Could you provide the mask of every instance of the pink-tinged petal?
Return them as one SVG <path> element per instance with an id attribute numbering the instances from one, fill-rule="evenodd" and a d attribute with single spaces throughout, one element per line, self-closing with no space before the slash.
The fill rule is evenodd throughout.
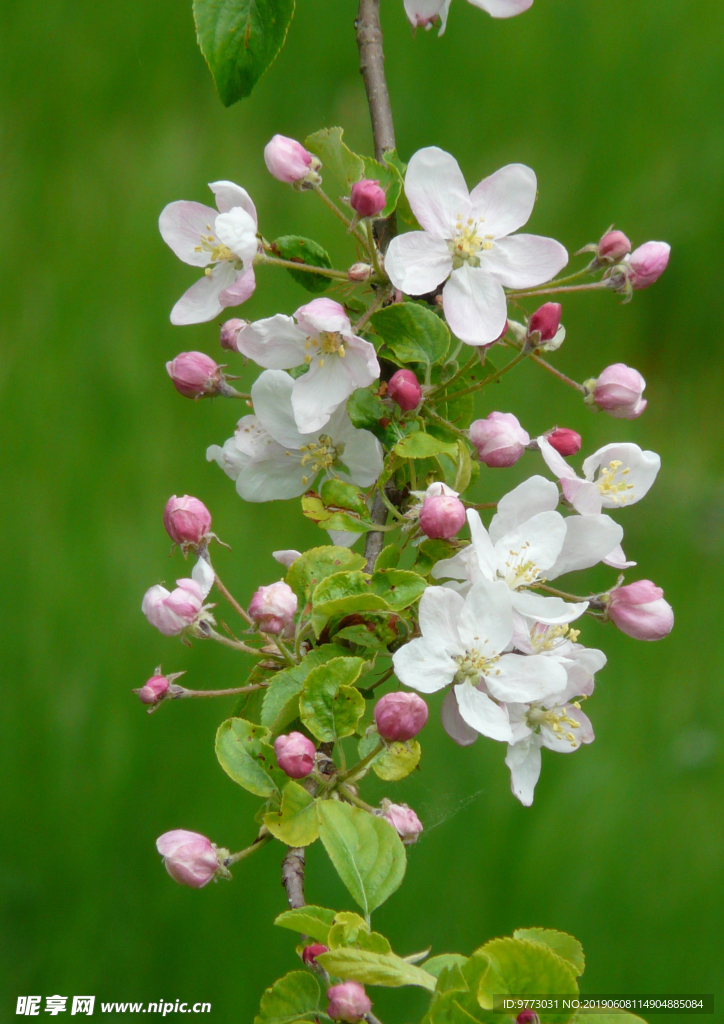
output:
<path id="1" fill-rule="evenodd" d="M 468 725 L 460 714 L 454 690 L 449 690 L 444 699 L 441 708 L 441 721 L 446 732 L 459 746 L 466 747 L 477 741 L 479 733 Z"/>
<path id="2" fill-rule="evenodd" d="M 255 274 L 252 266 L 237 276 L 236 281 L 230 286 L 222 291 L 219 296 L 219 301 L 224 308 L 239 305 L 246 301 L 254 293 L 256 285 Z"/>
<path id="3" fill-rule="evenodd" d="M 219 315 L 223 308 L 219 300 L 220 293 L 235 282 L 237 272 L 230 263 L 224 262 L 216 265 L 185 292 L 172 309 L 170 316 L 171 324 L 182 325 L 206 322 Z"/>
<path id="4" fill-rule="evenodd" d="M 385 256 L 385 269 L 395 287 L 406 294 L 413 295 L 423 295 L 432 291 L 449 276 L 452 269 L 452 258 L 445 241 L 433 237 L 425 232 L 410 232 L 393 238 Z"/>
<path id="5" fill-rule="evenodd" d="M 348 317 L 343 307 L 337 301 L 322 297 L 310 302 L 300 307 L 295 311 L 294 316 L 302 330 L 313 336 L 317 335 L 321 332 L 351 333 L 351 325 Z"/>
<path id="6" fill-rule="evenodd" d="M 473 586 L 468 595 L 459 618 L 459 633 L 463 646 L 469 651 L 475 649 L 489 659 L 505 650 L 513 634 L 512 604 L 510 591 L 504 582 L 493 583 L 487 580 L 482 580 Z"/>
<path id="7" fill-rule="evenodd" d="M 460 716 L 467 725 L 482 735 L 501 742 L 512 742 L 512 732 L 507 709 L 498 705 L 485 694 L 467 682 L 454 687 L 454 692 L 457 699 Z"/>
<path id="8" fill-rule="evenodd" d="M 353 335 L 344 335 L 344 347 L 345 351 L 344 364 L 351 379 L 357 388 L 366 387 L 374 382 L 380 375 L 380 368 L 375 348 L 370 342 Z"/>
<path id="9" fill-rule="evenodd" d="M 262 367 L 278 370 L 287 369 L 297 366 L 304 362 L 306 336 L 288 315 L 279 314 L 248 324 L 241 328 L 236 335 L 236 348 L 239 353 L 249 358 Z"/>
<path id="10" fill-rule="evenodd" d="M 627 560 L 621 545 L 619 543 L 602 561 L 602 563 L 619 570 L 623 570 L 637 565 L 635 561 Z"/>
<path id="11" fill-rule="evenodd" d="M 417 638 L 404 645 L 393 656 L 393 665 L 398 679 L 406 686 L 424 693 L 432 693 L 444 688 L 452 682 L 458 668 L 457 663 L 434 642 L 430 642 L 425 638 Z"/>
<path id="12" fill-rule="evenodd" d="M 254 409 L 260 423 L 273 439 L 281 445 L 297 451 L 311 440 L 317 442 L 317 437 L 311 438 L 300 432 L 296 424 L 292 408 L 292 397 L 295 383 L 289 375 L 282 370 L 270 369 L 264 371 L 251 387 L 251 395 Z"/>
<path id="13" fill-rule="evenodd" d="M 517 15 L 529 9 L 533 5 L 533 0 L 468 0 L 471 4 L 484 10 L 494 18 L 509 18 Z"/>
<path id="14" fill-rule="evenodd" d="M 254 222 L 255 226 L 258 225 L 258 218 L 255 206 L 246 190 L 229 181 L 218 181 L 208 185 L 214 194 L 218 210 L 222 213 L 228 212 L 235 207 L 240 207 L 247 212 Z"/>
<path id="15" fill-rule="evenodd" d="M 215 573 L 209 562 L 201 556 L 197 561 L 192 572 L 192 580 L 198 584 L 201 590 L 201 594 L 202 600 L 206 598 L 210 592 L 215 582 Z"/>
<path id="16" fill-rule="evenodd" d="M 576 480 L 577 478 L 575 471 L 566 461 L 562 455 L 553 447 L 545 436 L 538 436 L 537 441 L 542 456 L 546 464 L 551 471 L 559 480 L 568 479 Z"/>
<path id="17" fill-rule="evenodd" d="M 623 536 L 623 528 L 607 515 L 592 514 L 565 517 L 566 535 L 562 548 L 556 562 L 546 572 L 546 578 L 551 580 L 568 572 L 582 570 L 598 564 L 619 544 Z"/>
<path id="18" fill-rule="evenodd" d="M 490 523 L 489 532 L 491 541 L 495 543 L 506 534 L 539 513 L 556 510 L 559 500 L 558 488 L 555 484 L 540 476 L 533 476 L 519 485 L 501 499 L 498 503 L 497 511 Z"/>
<path id="19" fill-rule="evenodd" d="M 428 587 L 423 593 L 419 607 L 419 624 L 424 637 L 451 656 L 458 656 L 464 652 L 458 629 L 459 619 L 465 605 L 464 599 L 458 594 L 446 587 Z"/>
<path id="20" fill-rule="evenodd" d="M 536 200 L 537 188 L 536 174 L 528 167 L 522 164 L 509 164 L 482 180 L 471 192 L 472 217 L 483 222 L 478 227 L 478 234 L 499 239 L 510 234 L 526 224 L 530 217 Z"/>
<path id="21" fill-rule="evenodd" d="M 454 236 L 456 223 L 460 217 L 465 223 L 470 215 L 471 204 L 466 183 L 457 161 L 448 153 L 437 147 L 428 147 L 416 152 L 409 162 L 405 178 L 405 191 L 411 207 L 419 223 L 425 230 L 438 239 L 449 239 Z"/>
<path id="22" fill-rule="evenodd" d="M 220 241 L 225 245 L 246 265 L 252 261 L 258 250 L 258 243 L 256 235 L 256 224 L 249 214 L 243 209 L 235 206 L 231 211 L 217 215 L 215 226 L 215 232 Z"/>
<path id="23" fill-rule="evenodd" d="M 453 272 L 443 291 L 443 307 L 449 327 L 459 339 L 471 345 L 482 345 L 491 343 L 500 337 L 507 319 L 506 297 L 500 282 L 482 267 L 476 269 L 466 265 Z"/>
<path id="24" fill-rule="evenodd" d="M 541 756 L 540 747 L 532 735 L 521 742 L 509 746 L 505 761 L 511 772 L 511 790 L 518 800 L 525 806 L 531 806 L 534 798 L 534 790 L 541 773 Z"/>
<path id="25" fill-rule="evenodd" d="M 504 286 L 510 288 L 525 288 L 534 287 L 549 281 L 568 263 L 568 253 L 564 246 L 552 238 L 527 234 L 518 234 L 513 236 L 502 238 L 494 243 L 493 249 L 483 254 L 483 266 Z"/>
<path id="26" fill-rule="evenodd" d="M 301 433 L 308 434 L 319 432 L 327 423 L 333 412 L 346 400 L 356 387 L 345 368 L 343 359 L 336 354 L 326 358 L 323 366 L 320 359 L 313 361 L 308 372 L 295 380 L 292 395 L 292 408 L 297 426 Z"/>
<path id="27" fill-rule="evenodd" d="M 603 506 L 602 496 L 597 486 L 588 481 L 575 477 L 571 479 L 565 478 L 560 480 L 563 496 L 580 515 L 596 515 L 600 513 Z"/>
<path id="28" fill-rule="evenodd" d="M 177 201 L 166 206 L 159 216 L 159 229 L 164 241 L 183 262 L 198 267 L 205 267 L 210 261 L 210 254 L 208 250 L 197 251 L 200 245 L 202 235 L 214 235 L 214 225 L 217 214 L 215 210 L 202 204 L 189 201 Z"/>
<path id="29" fill-rule="evenodd" d="M 607 493 L 603 490 L 603 506 L 611 508 L 631 505 L 644 497 L 653 484 L 659 471 L 661 463 L 660 456 L 652 451 L 642 451 L 639 446 L 631 443 L 614 443 L 604 446 L 583 462 L 583 470 L 588 480 L 592 479 L 597 470 L 610 466 L 611 461 L 621 461 L 621 466 L 617 468 L 613 480 L 614 484 L 625 483 L 631 486 L 625 492 Z"/>
<path id="30" fill-rule="evenodd" d="M 569 603 L 557 597 L 549 597 L 528 591 L 521 591 L 513 594 L 513 602 L 515 611 L 527 618 L 548 625 L 566 624 L 576 620 L 588 609 L 588 601 Z M 546 579 L 550 574 L 546 573 Z"/>

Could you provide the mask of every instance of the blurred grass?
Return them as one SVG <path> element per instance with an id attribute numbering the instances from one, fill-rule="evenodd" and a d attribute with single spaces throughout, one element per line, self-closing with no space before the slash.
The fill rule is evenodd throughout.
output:
<path id="1" fill-rule="evenodd" d="M 353 147 L 371 143 L 352 33 L 353 0 L 301 0 L 286 49 L 248 102 L 223 110 L 196 45 L 187 0 L 108 3 L 5 0 L 0 65 L 0 206 L 6 254 L 0 282 L 4 541 L 2 772 L 2 1020 L 11 1019 L 17 994 L 97 993 L 99 1000 L 210 999 L 216 1021 L 251 1020 L 263 987 L 295 964 L 291 937 L 270 925 L 283 903 L 277 851 L 266 850 L 236 872 L 235 881 L 196 893 L 174 886 L 160 869 L 153 839 L 169 827 L 197 828 L 234 849 L 250 840 L 253 802 L 216 766 L 211 739 L 226 706 L 173 706 L 148 719 L 130 695 L 159 661 L 201 685 L 232 684 L 245 669 L 231 651 L 184 647 L 151 631 L 138 609 L 148 585 L 185 574 L 178 554 L 171 561 L 159 514 L 169 493 L 197 493 L 213 510 L 217 532 L 234 547 L 216 555 L 223 576 L 241 599 L 278 574 L 268 552 L 320 539 L 293 506 L 244 506 L 223 474 L 204 462 L 205 446 L 230 435 L 238 408 L 183 400 L 171 389 L 162 364 L 182 348 L 218 354 L 215 325 L 172 329 L 167 311 L 194 276 L 166 250 L 156 231 L 157 212 L 173 198 L 211 199 L 204 183 L 226 177 L 244 184 L 257 201 L 263 234 L 310 233 L 341 259 L 352 255 L 326 212 L 267 177 L 261 147 L 275 131 L 301 138 L 323 125 L 341 123 Z M 534 808 L 525 811 L 510 796 L 502 748 L 486 741 L 462 752 L 429 726 L 423 773 L 397 789 L 422 815 L 427 832 L 410 854 L 407 884 L 379 913 L 377 924 L 405 954 L 418 946 L 469 951 L 485 939 L 531 923 L 569 930 L 582 940 L 589 957 L 586 991 L 721 991 L 722 823 L 721 577 L 724 536 L 722 429 L 723 33 L 721 7 L 664 0 L 540 1 L 523 17 L 499 23 L 456 0 L 446 36 L 410 35 L 399 0 L 384 0 L 388 68 L 401 154 L 435 143 L 456 153 L 471 183 L 508 161 L 525 161 L 539 173 L 540 201 L 530 229 L 558 237 L 573 251 L 615 222 L 636 241 L 664 237 L 675 251 L 662 283 L 623 307 L 611 295 L 573 296 L 564 308 L 569 340 L 554 362 L 580 380 L 621 359 L 643 370 L 650 407 L 635 424 L 590 415 L 574 394 L 528 366 L 480 405 L 515 410 L 532 432 L 559 422 L 583 432 L 587 451 L 616 438 L 661 451 L 665 464 L 652 496 L 620 517 L 642 574 L 662 584 L 677 610 L 677 629 L 667 641 L 645 646 L 591 623 L 582 639 L 604 647 L 610 659 L 591 707 L 598 742 L 573 758 L 546 757 Z M 307 293 L 269 271 L 243 313 L 251 317 L 295 309 Z M 308 898 L 327 905 L 348 902 L 315 848 L 310 858 Z M 376 1007 L 387 1024 L 414 1019 L 419 995 L 376 992 Z M 531 458 L 509 474 L 485 474 L 479 493 L 495 498 L 539 465 Z"/>

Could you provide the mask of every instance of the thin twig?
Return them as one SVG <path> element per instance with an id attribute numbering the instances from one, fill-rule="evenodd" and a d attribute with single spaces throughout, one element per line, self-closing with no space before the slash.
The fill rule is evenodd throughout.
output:
<path id="1" fill-rule="evenodd" d="M 258 683 L 256 684 L 250 684 L 242 687 L 216 690 L 193 690 L 178 686 L 169 689 L 169 696 L 173 699 L 200 698 L 209 697 L 217 697 L 250 693 L 267 687 L 267 683 Z"/>
<path id="2" fill-rule="evenodd" d="M 239 615 L 246 621 L 248 625 L 256 627 L 255 623 L 244 608 L 240 605 L 222 582 L 216 573 L 214 582 L 216 587 L 219 592 Z"/>
<path id="3" fill-rule="evenodd" d="M 231 855 L 224 860 L 224 866 L 228 867 L 248 857 L 257 850 L 271 840 L 272 836 L 266 830 L 257 837 L 252 845 L 236 853 Z"/>
<path id="4" fill-rule="evenodd" d="M 545 360 L 534 354 L 530 357 L 535 363 L 543 368 L 563 382 L 586 395 L 586 388 L 580 384 L 568 377 Z"/>
<path id="5" fill-rule="evenodd" d="M 569 293 L 587 290 L 598 290 L 610 288 L 609 282 L 602 281 L 592 283 L 569 286 L 557 287 L 551 287 L 540 289 L 525 291 L 512 291 L 508 292 L 508 297 L 517 299 L 520 298 L 559 293 L 565 292 Z"/>
<path id="6" fill-rule="evenodd" d="M 337 280 L 349 281 L 347 273 L 342 271 L 313 266 L 300 261 L 300 262 L 273 257 L 265 256 L 259 259 L 259 264 L 277 266 L 292 270 L 298 270 L 304 272 L 314 273 Z"/>

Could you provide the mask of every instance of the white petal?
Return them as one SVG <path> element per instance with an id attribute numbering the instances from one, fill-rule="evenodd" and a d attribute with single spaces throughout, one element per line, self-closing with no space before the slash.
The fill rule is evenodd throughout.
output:
<path id="1" fill-rule="evenodd" d="M 485 682 L 492 696 L 500 700 L 523 703 L 540 700 L 550 695 L 562 692 L 567 684 L 567 673 L 562 664 L 556 659 L 539 655 L 505 654 L 498 660 L 493 671 L 485 675 Z"/>
<path id="2" fill-rule="evenodd" d="M 602 563 L 619 570 L 623 570 L 637 565 L 635 561 L 627 560 L 624 551 L 619 543 L 602 561 Z"/>
<path id="3" fill-rule="evenodd" d="M 235 207 L 240 207 L 248 213 L 256 226 L 258 222 L 257 212 L 254 204 L 246 190 L 230 181 L 217 181 L 208 185 L 214 194 L 218 210 L 222 213 L 228 212 Z"/>
<path id="4" fill-rule="evenodd" d="M 297 428 L 292 408 L 292 396 L 295 383 L 287 373 L 281 370 L 265 370 L 252 386 L 251 393 L 254 409 L 259 421 L 266 430 L 280 445 L 297 450 L 312 440 L 317 441 L 316 436 L 310 437 L 301 433 Z"/>
<path id="5" fill-rule="evenodd" d="M 422 295 L 432 291 L 449 276 L 452 269 L 452 258 L 445 241 L 435 238 L 424 232 L 409 232 L 393 238 L 385 256 L 385 269 L 394 286 L 409 295 Z"/>
<path id="6" fill-rule="evenodd" d="M 537 441 L 541 454 L 546 464 L 553 474 L 559 479 L 577 479 L 575 471 L 560 453 L 553 447 L 545 436 L 538 436 Z"/>
<path id="7" fill-rule="evenodd" d="M 215 232 L 221 242 L 246 264 L 252 261 L 257 252 L 258 244 L 256 233 L 256 224 L 252 217 L 241 207 L 234 207 L 231 211 L 217 215 L 215 226 Z"/>
<path id="8" fill-rule="evenodd" d="M 524 806 L 531 806 L 534 798 L 534 790 L 541 773 L 541 756 L 540 747 L 533 736 L 520 742 L 509 746 L 505 761 L 511 772 L 511 789 L 513 793 Z"/>
<path id="9" fill-rule="evenodd" d="M 484 10 L 495 18 L 508 18 L 519 14 L 527 10 L 532 6 L 533 0 L 468 0 L 471 4 Z"/>
<path id="10" fill-rule="evenodd" d="M 449 327 L 459 339 L 471 345 L 481 345 L 493 342 L 500 336 L 506 323 L 507 309 L 505 294 L 499 280 L 482 267 L 474 268 L 467 265 L 453 271 L 443 290 L 443 307 Z"/>
<path id="11" fill-rule="evenodd" d="M 595 689 L 594 675 L 604 667 L 607 660 L 604 653 L 596 649 L 590 649 L 574 643 L 566 652 L 562 662 L 568 674 L 568 683 L 566 688 L 556 699 L 561 703 L 565 703 L 577 696 L 590 696 Z"/>
<path id="12" fill-rule="evenodd" d="M 219 295 L 219 301 L 224 308 L 239 305 L 246 301 L 254 293 L 256 285 L 255 273 L 253 267 L 249 268 L 238 274 L 235 282 L 225 289 Z"/>
<path id="13" fill-rule="evenodd" d="M 462 654 L 464 649 L 459 633 L 458 625 L 466 602 L 460 595 L 445 587 L 428 587 L 423 593 L 419 607 L 419 622 L 421 631 L 426 640 L 436 645 L 448 655 L 455 656 Z"/>
<path id="14" fill-rule="evenodd" d="M 459 631 L 462 643 L 467 651 L 477 650 L 486 657 L 492 657 L 504 651 L 511 639 L 513 632 L 512 603 L 510 591 L 504 582 L 493 583 L 486 579 L 474 584 L 466 598 L 464 607 L 460 616 Z"/>
<path id="15" fill-rule="evenodd" d="M 236 335 L 236 348 L 243 355 L 248 357 L 261 366 L 272 369 L 287 369 L 298 366 L 304 362 L 306 335 L 297 326 L 291 317 L 281 314 L 245 325 Z"/>
<path id="16" fill-rule="evenodd" d="M 568 704 L 565 709 L 567 716 L 579 722 L 579 727 L 575 728 L 562 724 L 562 734 L 556 733 L 544 724 L 541 728 L 540 741 L 546 748 L 559 753 L 571 753 L 578 749 L 581 744 L 588 744 L 594 741 L 595 737 L 591 723 L 587 716 L 580 710 Z"/>
<path id="17" fill-rule="evenodd" d="M 483 266 L 504 286 L 510 288 L 530 288 L 549 281 L 568 263 L 568 251 L 556 240 L 541 236 L 526 234 L 519 234 L 498 240 L 494 244 L 493 249 L 483 255 Z"/>
<path id="18" fill-rule="evenodd" d="M 438 561 L 433 567 L 431 574 L 434 579 L 440 579 L 449 578 L 467 581 L 478 575 L 479 571 L 478 561 L 474 547 L 469 545 L 450 558 Z"/>
<path id="19" fill-rule="evenodd" d="M 510 234 L 526 224 L 532 212 L 536 200 L 537 188 L 536 175 L 530 168 L 522 164 L 510 164 L 500 169 L 481 181 L 470 194 L 473 218 L 483 220 L 478 233 L 498 239 Z"/>
<path id="20" fill-rule="evenodd" d="M 363 339 L 351 334 L 345 334 L 343 337 L 345 350 L 344 365 L 356 388 L 366 387 L 373 383 L 380 375 L 380 367 L 374 345 Z"/>
<path id="21" fill-rule="evenodd" d="M 600 514 L 603 504 L 602 495 L 595 483 L 575 477 L 571 478 L 564 478 L 560 480 L 563 496 L 579 514 L 586 516 Z"/>
<path id="22" fill-rule="evenodd" d="M 215 578 L 215 574 L 213 569 L 205 557 L 199 557 L 191 573 L 191 578 L 201 587 L 203 598 L 207 597 L 214 584 Z"/>
<path id="23" fill-rule="evenodd" d="M 324 366 L 319 359 L 314 359 L 308 372 L 295 380 L 292 395 L 292 407 L 296 424 L 300 432 L 306 434 L 315 433 L 321 430 L 329 420 L 333 412 L 344 403 L 356 387 L 345 368 L 343 359 L 335 353 L 324 359 Z"/>
<path id="24" fill-rule="evenodd" d="M 470 213 L 470 202 L 468 188 L 457 161 L 451 155 L 437 147 L 429 147 L 418 151 L 410 158 L 405 178 L 405 191 L 411 207 L 420 225 L 436 238 L 449 239 L 453 237 L 456 223 L 459 217 L 466 221 Z"/>
<path id="25" fill-rule="evenodd" d="M 255 457 L 261 456 L 270 441 L 275 444 L 254 415 L 242 417 L 237 426 L 235 435 L 224 443 L 223 447 L 214 444 L 208 448 L 206 454 L 207 461 L 215 461 L 232 480 L 236 481 L 238 477 Z"/>
<path id="26" fill-rule="evenodd" d="M 465 722 L 460 713 L 454 688 L 447 692 L 441 707 L 441 720 L 446 733 L 459 745 L 463 747 L 469 746 L 478 739 L 479 733 Z"/>
<path id="27" fill-rule="evenodd" d="M 287 568 L 289 568 L 294 561 L 301 556 L 301 553 L 295 549 L 284 549 L 272 552 L 272 557 L 280 564 Z"/>
<path id="28" fill-rule="evenodd" d="M 328 332 L 351 333 L 351 324 L 343 306 L 330 298 L 320 297 L 300 307 L 295 311 L 294 316 L 304 332 L 315 337 L 321 332 Z"/>
<path id="29" fill-rule="evenodd" d="M 456 685 L 454 691 L 457 699 L 460 715 L 465 723 L 479 733 L 492 739 L 509 743 L 512 739 L 512 733 L 509 721 L 507 710 L 497 704 L 486 695 L 468 683 Z"/>
<path id="30" fill-rule="evenodd" d="M 383 467 L 383 451 L 380 443 L 371 432 L 363 429 L 355 429 L 350 425 L 350 431 L 344 435 L 345 448 L 340 461 L 348 468 L 351 481 L 361 487 L 366 488 L 372 486 L 381 474 Z M 333 441 L 337 441 L 337 435 L 332 434 Z"/>
<path id="31" fill-rule="evenodd" d="M 354 533 L 346 531 L 329 530 L 327 531 L 331 543 L 336 546 L 351 547 L 358 541 L 363 534 Z"/>
<path id="32" fill-rule="evenodd" d="M 559 556 L 566 537 L 566 520 L 556 511 L 547 511 L 538 514 L 504 535 L 495 545 L 499 573 L 504 574 L 508 579 L 509 585 L 515 585 L 515 578 L 518 571 L 524 564 L 530 562 L 540 570 L 548 570 L 556 561 Z M 522 585 L 522 579 L 517 585 Z"/>
<path id="33" fill-rule="evenodd" d="M 566 517 L 564 521 L 566 526 L 566 536 L 559 555 L 554 565 L 547 570 L 546 577 L 551 580 L 565 573 L 591 567 L 602 561 L 620 542 L 623 536 L 623 529 L 607 515 L 581 515 Z"/>
<path id="34" fill-rule="evenodd" d="M 526 480 L 507 494 L 498 502 L 497 511 L 490 524 L 489 533 L 491 541 L 495 544 L 505 534 L 541 512 L 556 510 L 559 500 L 558 486 L 544 478 L 536 475 Z"/>
<path id="35" fill-rule="evenodd" d="M 458 667 L 456 662 L 436 644 L 430 642 L 425 638 L 417 638 L 404 645 L 393 656 L 393 666 L 398 679 L 406 686 L 424 693 L 432 693 L 444 688 L 452 682 Z"/>
<path id="36" fill-rule="evenodd" d="M 560 598 L 526 591 L 518 591 L 513 596 L 513 606 L 518 613 L 538 622 L 549 625 L 565 624 L 577 620 L 587 609 L 590 602 L 567 602 Z"/>
<path id="37" fill-rule="evenodd" d="M 590 481 L 599 467 L 606 468 L 613 460 L 622 462 L 614 477 L 614 483 L 624 482 L 631 485 L 631 489 L 624 492 L 619 492 L 617 501 L 615 496 L 602 492 L 603 505 L 610 508 L 628 506 L 642 499 L 653 485 L 661 465 L 660 457 L 652 451 L 642 451 L 638 445 L 627 443 L 613 444 L 604 446 L 583 462 L 583 472 Z"/>
<path id="38" fill-rule="evenodd" d="M 236 484 L 237 491 L 244 500 L 252 502 L 259 502 L 292 498 L 300 496 L 314 481 L 310 478 L 305 479 L 307 474 L 301 464 L 299 452 L 285 448 L 270 439 L 267 445 L 264 458 L 258 458 L 250 461 L 238 478 Z"/>
<path id="39" fill-rule="evenodd" d="M 159 218 L 159 229 L 163 239 L 176 255 L 187 264 L 202 267 L 208 265 L 210 254 L 208 250 L 197 251 L 202 235 L 213 235 L 216 211 L 202 204 L 189 201 L 179 201 L 166 205 Z"/>
<path id="40" fill-rule="evenodd" d="M 236 271 L 230 263 L 224 262 L 216 265 L 185 292 L 172 309 L 170 316 L 171 324 L 182 325 L 206 322 L 219 315 L 223 308 L 219 300 L 219 294 L 236 280 Z"/>

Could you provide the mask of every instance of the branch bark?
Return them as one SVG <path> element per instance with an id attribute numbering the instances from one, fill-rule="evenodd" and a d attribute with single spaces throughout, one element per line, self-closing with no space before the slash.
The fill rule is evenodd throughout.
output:
<path id="1" fill-rule="evenodd" d="M 296 909 L 305 906 L 304 881 L 305 857 L 305 848 L 291 848 L 286 855 L 282 863 L 282 883 L 286 891 L 290 909 Z"/>
<path id="2" fill-rule="evenodd" d="M 360 69 L 364 82 L 370 111 L 376 160 L 381 161 L 384 153 L 396 147 L 391 105 L 384 70 L 384 58 L 379 10 L 380 0 L 360 0 L 356 25 L 356 38 L 360 56 Z"/>
<path id="3" fill-rule="evenodd" d="M 369 573 L 373 572 L 375 563 L 384 545 L 384 533 L 380 532 L 371 532 L 367 534 L 365 545 L 365 554 L 366 562 L 365 571 Z M 374 502 L 371 513 L 371 518 L 373 522 L 379 525 L 384 525 L 387 518 L 387 509 L 379 493 L 376 491 Z"/>

